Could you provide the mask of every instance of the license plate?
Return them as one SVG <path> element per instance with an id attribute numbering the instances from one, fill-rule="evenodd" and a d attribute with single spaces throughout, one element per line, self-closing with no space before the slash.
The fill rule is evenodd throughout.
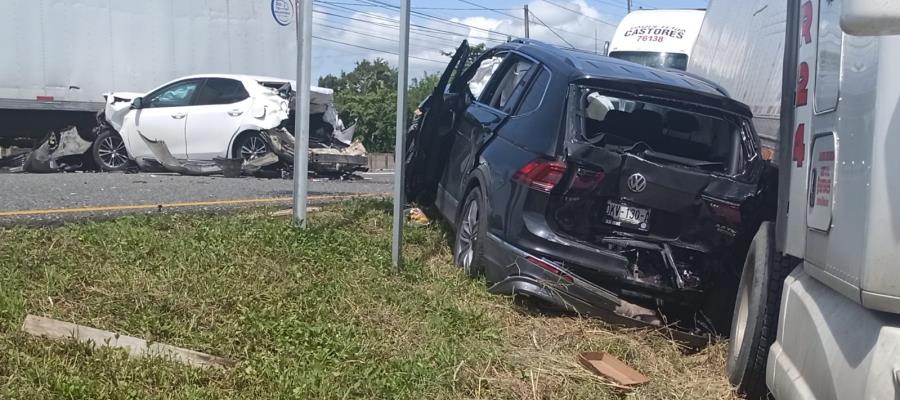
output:
<path id="1" fill-rule="evenodd" d="M 649 230 L 649 224 L 650 210 L 648 209 L 624 205 L 610 201 L 607 204 L 605 223 L 617 226 L 639 229 L 645 231 Z"/>

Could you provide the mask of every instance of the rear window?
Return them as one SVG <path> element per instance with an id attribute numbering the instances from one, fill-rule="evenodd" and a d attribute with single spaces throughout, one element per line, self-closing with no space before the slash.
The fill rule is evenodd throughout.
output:
<path id="1" fill-rule="evenodd" d="M 214 78 L 209 78 L 201 88 L 196 101 L 196 105 L 222 105 L 235 103 L 248 99 L 249 95 L 244 86 L 240 81 L 230 79 Z"/>
<path id="2" fill-rule="evenodd" d="M 583 90 L 581 114 L 583 122 L 581 135 L 583 140 L 611 150 L 639 154 L 660 162 L 683 165 L 721 173 L 737 173 L 742 161 L 740 125 L 724 115 L 703 114 L 653 103 L 618 97 L 594 90 Z"/>

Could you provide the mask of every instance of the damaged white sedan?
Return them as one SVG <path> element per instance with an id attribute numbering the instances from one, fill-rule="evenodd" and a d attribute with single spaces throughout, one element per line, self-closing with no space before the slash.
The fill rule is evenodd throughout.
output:
<path id="1" fill-rule="evenodd" d="M 126 93 L 111 93 L 106 95 L 106 108 L 98 115 L 99 129 L 91 154 L 97 165 L 108 172 L 126 169 L 134 163 L 142 170 L 165 170 L 189 174 L 207 174 L 219 172 L 215 163 L 240 160 L 246 163 L 257 160 L 251 168 L 259 169 L 261 157 L 289 168 L 293 160 L 294 82 L 289 80 L 241 75 L 202 75 L 177 79 L 146 94 Z M 334 107 L 332 90 L 313 87 L 312 92 L 310 138 L 311 160 L 322 160 L 322 165 L 310 165 L 310 170 L 343 173 L 365 170 L 367 163 L 365 150 L 360 143 L 352 143 L 352 128 L 345 129 Z M 318 151 L 330 156 L 315 158 Z"/>

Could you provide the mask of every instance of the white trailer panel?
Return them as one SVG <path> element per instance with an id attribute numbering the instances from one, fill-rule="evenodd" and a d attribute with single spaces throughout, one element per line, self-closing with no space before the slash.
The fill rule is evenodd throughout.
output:
<path id="1" fill-rule="evenodd" d="M 0 52 L 15 56 L 0 64 L 0 108 L 67 109 L 94 111 L 102 107 L 102 93 L 115 90 L 141 92 L 178 77 L 192 74 L 227 73 L 290 77 L 296 74 L 296 30 L 293 21 L 293 2 L 288 0 L 191 0 L 118 1 L 106 0 L 5 0 L 0 3 Z"/>
<path id="2" fill-rule="evenodd" d="M 752 0 L 739 2 L 722 0 L 711 0 L 707 11 L 707 15 L 689 61 L 688 71 L 711 80 L 725 88 L 733 98 L 748 105 L 754 114 L 754 124 L 766 148 L 763 154 L 770 159 L 774 156 L 778 137 L 782 90 L 782 76 L 786 14 L 784 2 L 768 0 Z"/>

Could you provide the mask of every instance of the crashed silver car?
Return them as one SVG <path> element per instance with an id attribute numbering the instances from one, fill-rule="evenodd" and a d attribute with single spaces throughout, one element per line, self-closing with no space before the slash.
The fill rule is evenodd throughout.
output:
<path id="1" fill-rule="evenodd" d="M 242 75 L 201 75 L 177 79 L 145 94 L 119 92 L 106 94 L 106 107 L 98 115 L 99 127 L 91 155 L 98 166 L 105 171 L 124 170 L 135 164 L 141 170 L 164 170 L 186 174 L 203 175 L 228 172 L 236 163 L 251 171 L 276 164 L 289 170 L 293 162 L 295 82 L 289 80 Z M 319 172 L 344 173 L 365 170 L 368 164 L 365 148 L 358 142 L 352 142 L 353 128 L 345 129 L 335 109 L 332 90 L 313 87 L 311 102 L 310 151 L 310 170 Z"/>

